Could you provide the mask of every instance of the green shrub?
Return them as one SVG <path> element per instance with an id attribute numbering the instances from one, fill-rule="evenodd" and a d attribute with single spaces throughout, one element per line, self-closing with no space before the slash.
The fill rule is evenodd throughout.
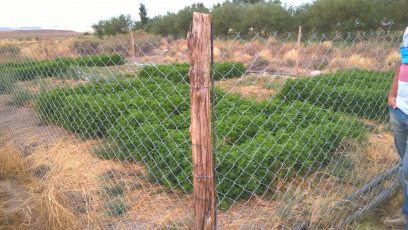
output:
<path id="1" fill-rule="evenodd" d="M 188 73 L 190 68 L 188 63 L 183 63 L 185 64 L 163 65 L 145 65 L 141 70 L 138 76 L 142 78 L 160 77 L 166 80 L 168 80 L 174 82 L 189 82 L 189 78 Z"/>
<path id="2" fill-rule="evenodd" d="M 354 69 L 356 70 L 343 71 L 332 74 L 325 74 L 309 78 L 302 78 L 294 80 L 290 80 L 286 81 L 279 94 L 279 98 L 290 101 L 308 101 L 313 104 L 325 108 L 331 108 L 335 111 L 340 111 L 355 115 L 359 117 L 373 119 L 388 119 L 387 102 L 387 98 L 389 87 L 391 86 L 393 73 L 389 72 L 378 72 Z"/>
<path id="3" fill-rule="evenodd" d="M 15 86 L 16 81 L 17 81 L 15 77 L 11 74 L 7 72 L 0 72 L 0 94 L 6 94 L 10 93 Z"/>
<path id="4" fill-rule="evenodd" d="M 107 213 L 110 216 L 115 216 L 117 217 L 122 215 L 126 212 L 127 208 L 126 205 L 122 199 L 116 199 L 118 200 L 113 200 L 108 202 L 107 207 L 108 208 Z"/>
<path id="5" fill-rule="evenodd" d="M 189 77 L 188 75 L 190 67 L 188 63 L 183 64 L 161 65 L 147 65 L 143 67 L 139 74 L 139 77 L 154 77 L 152 76 L 160 77 L 178 83 L 185 81 L 185 82 L 189 82 Z M 224 63 L 218 63 L 214 64 L 214 79 L 219 80 L 227 78 L 239 77 L 246 72 L 246 68 L 242 63 L 238 62 L 226 62 Z"/>
<path id="6" fill-rule="evenodd" d="M 84 85 L 71 89 L 66 88 L 44 92 L 37 101 L 37 108 L 44 118 L 52 121 L 83 136 L 99 136 L 108 137 L 115 146 L 120 146 L 119 151 L 125 159 L 130 156 L 134 159 L 144 162 L 149 172 L 149 177 L 162 184 L 192 192 L 191 142 L 189 137 L 190 113 L 189 88 L 188 84 L 175 84 L 155 74 L 152 78 L 138 78 L 130 82 L 122 82 L 100 85 Z M 358 138 L 364 135 L 363 125 L 354 119 L 346 119 L 331 110 L 315 106 L 308 102 L 294 101 L 290 103 L 279 100 L 255 102 L 232 95 L 226 95 L 218 90 L 216 107 L 217 117 L 223 117 L 216 122 L 217 138 L 218 189 L 224 200 L 250 196 L 252 192 L 263 193 L 275 182 L 276 175 L 290 177 L 296 173 L 301 175 L 321 166 L 326 160 L 332 151 L 344 137 Z M 111 157 L 111 153 L 101 153 L 101 155 Z"/>
<path id="7" fill-rule="evenodd" d="M 227 62 L 223 63 L 215 63 L 214 66 L 214 78 L 215 80 L 219 80 L 228 78 L 239 77 L 246 73 L 247 70 L 243 63 L 239 62 Z"/>
<path id="8" fill-rule="evenodd" d="M 67 64 L 77 66 L 90 66 L 88 67 L 95 66 L 103 67 L 105 66 L 120 65 L 124 64 L 124 58 L 123 56 L 119 54 L 115 54 L 111 55 L 103 54 L 104 55 L 86 57 L 72 58 L 61 58 L 56 60 L 58 61 Z"/>
<path id="9" fill-rule="evenodd" d="M 3 67 L 5 66 L 0 67 L 0 72 L 2 68 L 6 69 L 10 73 L 18 80 L 30 80 L 34 79 L 38 77 L 48 77 L 57 75 L 64 72 L 68 69 L 68 65 L 55 61 L 39 61 L 37 62 L 26 62 L 18 64 L 8 67 Z"/>
<path id="10" fill-rule="evenodd" d="M 106 195 L 111 196 L 118 196 L 123 194 L 124 192 L 124 185 L 120 183 L 115 183 L 114 185 L 110 186 L 103 186 L 103 189 Z"/>
<path id="11" fill-rule="evenodd" d="M 37 61 L 28 61 L 20 63 L 7 63 L 0 65 L 0 71 L 2 72 L 7 71 L 13 75 L 18 80 L 22 80 L 22 81 L 34 79 L 38 77 L 48 77 L 57 76 L 61 77 L 67 70 L 71 69 L 69 65 L 76 66 L 97 66 L 101 67 L 105 66 L 120 65 L 124 64 L 124 57 L 118 54 L 109 55 L 103 54 L 105 55 L 87 57 L 71 58 L 60 58 L 55 60 Z"/>

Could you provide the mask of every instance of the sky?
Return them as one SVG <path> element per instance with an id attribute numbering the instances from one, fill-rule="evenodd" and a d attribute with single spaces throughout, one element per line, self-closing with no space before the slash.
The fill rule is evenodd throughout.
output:
<path id="1" fill-rule="evenodd" d="M 138 15 L 140 3 L 144 3 L 147 10 L 148 17 L 153 17 L 159 15 L 163 15 L 169 12 L 176 12 L 186 6 L 190 5 L 195 1 L 189 0 L 1 0 L 0 17 L 0 28 L 6 27 L 15 29 L 23 27 L 40 27 L 44 29 L 64 29 L 77 31 L 79 32 L 92 31 L 91 25 L 101 20 L 106 19 L 123 14 L 129 14 L 135 20 L 140 20 Z M 282 0 L 283 4 L 298 6 L 304 3 L 309 3 L 313 0 Z M 226 0 L 197 0 L 197 2 L 203 2 L 206 7 L 210 8 L 215 4 L 224 2 Z"/>

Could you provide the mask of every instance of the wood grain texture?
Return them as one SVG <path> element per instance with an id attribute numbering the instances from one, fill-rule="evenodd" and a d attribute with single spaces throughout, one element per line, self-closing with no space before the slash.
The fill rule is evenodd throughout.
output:
<path id="1" fill-rule="evenodd" d="M 193 23 L 191 31 L 187 35 L 187 43 L 190 54 L 190 69 L 189 73 L 190 81 L 191 111 L 191 121 L 190 134 L 192 142 L 193 175 L 194 193 L 194 198 L 193 202 L 194 210 L 194 229 L 214 229 L 215 211 L 215 182 L 213 172 L 213 163 L 211 143 L 210 100 L 209 87 L 210 76 L 209 72 L 210 66 L 210 51 L 211 45 L 210 41 L 211 27 L 211 15 L 194 12 L 193 17 Z"/>

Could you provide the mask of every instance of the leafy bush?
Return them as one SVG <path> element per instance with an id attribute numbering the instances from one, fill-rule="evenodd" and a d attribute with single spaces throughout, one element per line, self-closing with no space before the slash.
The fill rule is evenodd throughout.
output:
<path id="1" fill-rule="evenodd" d="M 189 78 L 188 74 L 190 67 L 188 63 L 182 63 L 184 64 L 162 65 L 147 65 L 143 67 L 139 74 L 139 77 L 146 77 L 159 76 L 166 79 L 177 83 L 182 81 L 189 82 Z M 218 63 L 214 64 L 214 80 L 220 80 L 226 78 L 231 78 L 240 76 L 246 72 L 246 68 L 242 63 L 238 62 L 227 62 L 223 63 Z"/>
<path id="2" fill-rule="evenodd" d="M 185 64 L 162 65 L 145 65 L 141 70 L 138 76 L 144 78 L 149 78 L 154 76 L 158 76 L 163 78 L 163 80 L 168 80 L 174 82 L 189 82 L 189 78 L 188 74 L 189 70 L 190 67 L 188 63 L 183 63 Z"/>
<path id="3" fill-rule="evenodd" d="M 388 87 L 383 86 L 391 86 L 393 73 L 389 72 L 378 72 L 354 69 L 356 70 L 343 71 L 332 74 L 325 74 L 309 78 L 304 78 L 286 81 L 280 92 L 279 97 L 289 101 L 308 101 L 313 104 L 325 108 L 331 108 L 335 111 L 339 111 L 370 119 L 388 119 L 387 103 Z"/>
<path id="4" fill-rule="evenodd" d="M 11 91 L 15 86 L 16 81 L 15 77 L 11 74 L 7 72 L 0 72 L 0 94 L 7 94 L 11 92 Z"/>
<path id="5" fill-rule="evenodd" d="M 103 54 L 104 55 L 87 57 L 71 58 L 61 58 L 56 60 L 66 64 L 80 66 L 98 66 L 102 67 L 105 66 L 120 65 L 124 64 L 124 57 L 119 54 L 115 54 L 111 55 Z"/>
<path id="6" fill-rule="evenodd" d="M 36 62 L 27 62 L 19 64 L 16 64 L 12 67 L 4 68 L 6 69 L 15 76 L 17 80 L 23 80 L 21 81 L 34 79 L 37 77 L 48 77 L 56 75 L 64 72 L 68 69 L 68 65 L 62 63 L 57 61 L 40 61 Z"/>
<path id="7" fill-rule="evenodd" d="M 215 80 L 219 80 L 228 78 L 239 77 L 245 73 L 247 69 L 246 68 L 241 62 L 226 62 L 222 63 L 215 63 L 214 66 L 214 73 L 215 71 L 214 78 Z"/>
<path id="8" fill-rule="evenodd" d="M 163 78 L 161 74 L 171 75 L 175 68 L 183 69 L 179 66 L 165 70 L 170 67 L 161 67 L 162 73 L 136 79 L 131 82 L 122 82 L 100 85 L 83 85 L 72 89 L 66 88 L 49 91 L 42 94 L 37 101 L 37 108 L 43 118 L 54 122 L 83 136 L 107 136 L 119 148 L 120 156 L 130 156 L 145 163 L 152 179 L 173 188 L 177 187 L 188 192 L 192 192 L 191 142 L 189 137 L 190 117 L 189 84 L 176 84 Z M 222 199 L 233 199 L 249 196 L 253 193 L 263 193 L 275 182 L 277 174 L 289 177 L 295 173 L 302 174 L 321 166 L 336 146 L 344 137 L 359 138 L 364 134 L 363 125 L 354 119 L 346 119 L 331 110 L 315 106 L 308 102 L 295 101 L 291 103 L 278 100 L 255 102 L 232 95 L 226 95 L 217 89 L 217 102 L 216 109 L 218 120 L 216 124 L 217 136 L 217 153 L 218 189 L 223 196 Z M 170 79 L 174 80 L 180 74 L 176 73 Z"/>
<path id="9" fill-rule="evenodd" d="M 123 194 L 124 192 L 124 185 L 120 183 L 115 183 L 115 184 L 110 186 L 108 185 L 103 186 L 103 189 L 106 195 L 111 196 L 118 196 Z"/>
<path id="10" fill-rule="evenodd" d="M 70 65 L 79 66 L 105 66 L 120 65 L 124 64 L 124 57 L 118 54 L 109 55 L 103 54 L 105 55 L 87 57 L 71 58 L 60 58 L 55 60 L 37 61 L 28 61 L 20 63 L 7 63 L 0 65 L 0 71 L 4 72 L 5 69 L 10 73 L 15 76 L 17 80 L 30 80 L 34 79 L 38 77 L 48 77 L 60 75 L 70 69 Z"/>
<path id="11" fill-rule="evenodd" d="M 123 215 L 127 210 L 127 208 L 125 202 L 121 199 L 115 199 L 117 200 L 112 200 L 107 203 L 107 213 L 109 216 L 113 216 L 117 217 Z"/>

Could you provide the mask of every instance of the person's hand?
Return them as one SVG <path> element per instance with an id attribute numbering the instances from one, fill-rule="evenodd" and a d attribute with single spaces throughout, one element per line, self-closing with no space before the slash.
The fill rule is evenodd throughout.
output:
<path id="1" fill-rule="evenodd" d="M 396 109 L 397 108 L 396 103 L 396 97 L 392 96 L 389 96 L 388 99 L 388 104 L 390 107 L 391 105 L 393 109 Z"/>

